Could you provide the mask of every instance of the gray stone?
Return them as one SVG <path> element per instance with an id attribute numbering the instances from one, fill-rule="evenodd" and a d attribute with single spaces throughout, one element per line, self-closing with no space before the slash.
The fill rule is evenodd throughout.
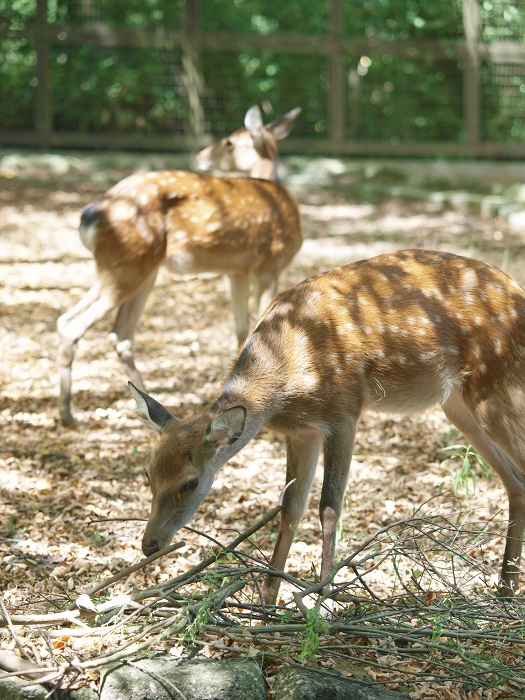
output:
<path id="1" fill-rule="evenodd" d="M 334 676 L 307 668 L 286 667 L 277 674 L 274 686 L 275 700 L 409 700 L 409 696 L 403 692 L 389 690 L 380 685 Z"/>
<path id="2" fill-rule="evenodd" d="M 0 695 L 0 700 L 43 700 L 49 691 L 49 689 L 40 684 L 36 685 L 27 685 L 32 682 L 16 677 L 10 677 L 5 680 L 1 680 L 5 673 L 0 671 Z M 58 691 L 58 696 L 60 700 L 97 700 L 98 696 L 95 692 L 88 687 L 84 687 L 75 691 L 64 690 Z"/>
<path id="3" fill-rule="evenodd" d="M 98 700 L 98 694 L 90 688 L 85 686 L 77 690 L 60 690 L 58 693 L 59 700 Z"/>
<path id="4" fill-rule="evenodd" d="M 103 672 L 101 680 L 100 700 L 266 700 L 267 696 L 264 680 L 256 663 L 252 660 L 225 659 L 221 660 L 202 659 L 187 661 L 178 661 L 166 655 L 153 659 L 145 659 L 128 664 L 119 664 Z"/>
<path id="5" fill-rule="evenodd" d="M 0 700 L 43 700 L 48 692 L 42 685 L 37 685 L 27 686 L 32 681 L 27 681 L 17 677 L 12 677 L 2 680 L 5 673 L 0 671 Z"/>

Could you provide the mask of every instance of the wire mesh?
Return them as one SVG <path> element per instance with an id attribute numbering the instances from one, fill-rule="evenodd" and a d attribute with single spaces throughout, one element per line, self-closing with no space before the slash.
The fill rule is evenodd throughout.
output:
<path id="1" fill-rule="evenodd" d="M 127 47 L 104 47 L 84 45 L 54 46 L 51 56 L 51 77 L 54 112 L 54 128 L 58 131 L 69 131 L 101 133 L 113 132 L 126 133 L 182 133 L 186 114 L 185 89 L 181 69 L 181 55 L 179 50 Z"/>
<path id="2" fill-rule="evenodd" d="M 480 9 L 482 28 L 482 39 L 485 41 L 504 40 L 523 41 L 525 38 L 525 0 L 486 0 L 480 4 Z"/>
<path id="3" fill-rule="evenodd" d="M 204 31 L 239 31 L 266 34 L 293 32 L 309 34 L 316 33 L 322 34 L 328 32 L 328 10 L 326 0 L 310 0 L 306 3 L 299 0 L 288 0 L 284 2 L 280 0 L 242 0 L 233 2 L 229 0 L 207 0 L 201 4 L 201 25 Z"/>
<path id="4" fill-rule="evenodd" d="M 352 0 L 343 0 L 344 33 L 353 36 L 366 36 L 370 39 L 393 40 L 406 40 L 412 38 L 458 38 L 463 35 L 462 12 L 462 0 L 441 0 L 435 3 L 406 2 L 406 0 L 367 0 L 363 3 Z"/>
<path id="5" fill-rule="evenodd" d="M 491 63 L 482 64 L 481 75 L 481 99 L 482 109 L 481 132 L 483 141 L 496 141 L 509 144 L 518 143 L 523 143 L 525 139 L 525 64 L 507 63 Z"/>
<path id="6" fill-rule="evenodd" d="M 204 32 L 251 33 L 259 37 L 297 33 L 328 39 L 326 55 L 304 46 L 304 54 L 287 53 L 286 43 L 279 51 L 250 51 L 233 48 L 246 45 L 246 37 L 226 51 L 202 50 L 196 45 L 196 59 L 203 71 L 204 132 L 220 137 L 240 126 L 247 108 L 254 103 L 261 104 L 269 120 L 298 104 L 304 109 L 294 129 L 294 136 L 330 141 L 329 108 L 345 120 L 344 138 L 395 143 L 465 142 L 464 102 L 473 92 L 462 85 L 468 77 L 456 60 L 423 60 L 413 40 L 463 40 L 462 0 L 440 0 L 435 4 L 398 0 L 342 0 L 343 20 L 343 42 L 329 33 L 329 0 L 234 0 L 201 0 L 199 28 Z M 195 130 L 188 122 L 200 109 L 188 110 L 181 49 L 144 48 L 148 34 L 142 35 L 141 48 L 130 46 L 102 47 L 99 35 L 82 45 L 71 45 L 66 31 L 60 46 L 52 46 L 49 56 L 51 95 L 36 102 L 36 58 L 34 38 L 43 27 L 35 23 L 35 33 L 24 36 L 25 26 L 36 19 L 36 0 L 0 0 L 0 129 L 7 132 L 34 128 L 34 110 L 44 111 L 51 103 L 54 130 L 85 133 L 179 134 Z M 185 27 L 185 16 L 197 18 L 192 0 L 47 0 L 47 21 L 76 25 L 98 24 L 119 27 L 171 29 Z M 522 64 L 498 60 L 481 64 L 480 117 L 482 140 L 507 144 L 524 142 L 525 83 Z M 481 0 L 481 38 L 486 42 L 525 42 L 525 0 Z M 328 74 L 330 40 L 333 48 L 343 49 L 347 79 L 345 96 L 330 94 Z M 352 37 L 370 40 L 370 56 L 360 56 L 353 47 Z M 42 126 L 47 115 L 40 113 L 37 120 Z M 392 42 L 391 56 L 383 42 Z"/>
<path id="7" fill-rule="evenodd" d="M 128 0 L 124 2 L 115 2 L 115 0 L 50 0 L 48 13 L 49 21 L 61 20 L 73 24 L 81 24 L 102 23 L 110 25 L 150 27 L 159 25 L 165 28 L 177 28 L 181 26 L 184 6 L 182 2 L 175 0 Z"/>
<path id="8" fill-rule="evenodd" d="M 447 61 L 426 62 L 409 59 L 395 59 L 388 55 L 376 57 L 361 56 L 357 61 L 348 59 L 347 74 L 347 95 L 348 115 L 346 135 L 352 139 L 384 141 L 388 140 L 395 145 L 406 141 L 418 142 L 443 140 L 461 142 L 465 138 L 463 117 L 462 74 L 455 62 Z"/>
<path id="9" fill-rule="evenodd" d="M 294 129 L 294 136 L 316 137 L 328 135 L 327 101 L 328 73 L 326 56 L 291 55 L 269 52 L 244 52 L 240 54 L 231 52 L 205 51 L 203 58 L 205 131 L 220 137 L 242 126 L 246 109 L 252 104 L 260 104 L 268 118 L 272 119 L 298 105 L 304 109 Z"/>
<path id="10" fill-rule="evenodd" d="M 35 75 L 36 57 L 34 42 L 26 38 L 13 38 L 0 39 L 0 129 L 13 130 L 24 130 L 33 128 L 36 79 Z"/>

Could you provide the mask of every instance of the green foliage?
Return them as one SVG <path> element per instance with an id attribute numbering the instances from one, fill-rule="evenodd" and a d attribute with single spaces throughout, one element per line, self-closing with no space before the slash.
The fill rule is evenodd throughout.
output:
<path id="1" fill-rule="evenodd" d="M 203 55 L 203 70 L 205 87 L 204 104 L 206 119 L 205 129 L 216 135 L 221 136 L 230 132 L 242 124 L 247 107 L 254 103 L 262 105 L 269 120 L 299 104 L 303 110 L 300 119 L 294 127 L 294 134 L 313 137 L 327 134 L 327 100 L 328 70 L 326 58 L 321 56 L 287 55 L 270 52 L 245 52 L 241 53 L 208 51 Z"/>
<path id="2" fill-rule="evenodd" d="M 37 5 L 36 0 L 0 0 L 0 28 L 12 30 L 20 30 L 24 29 L 26 22 L 35 18 Z"/>
<path id="3" fill-rule="evenodd" d="M 91 46 L 65 46 L 54 50 L 51 59 L 51 79 L 53 95 L 55 126 L 57 130 L 85 132 L 122 132 L 136 131 L 147 133 L 155 132 L 159 133 L 181 130 L 185 112 L 184 89 L 180 75 L 180 52 L 160 49 L 115 49 Z"/>
<path id="4" fill-rule="evenodd" d="M 308 610 L 304 635 L 301 644 L 301 649 L 299 657 L 300 661 L 307 661 L 313 659 L 317 652 L 319 647 L 319 636 L 323 634 L 327 634 L 329 630 L 328 623 L 320 617 L 320 601 L 314 607 Z"/>
<path id="5" fill-rule="evenodd" d="M 525 39 L 525 5 L 519 1 L 486 0 L 480 4 L 480 10 L 482 25 L 482 37 L 485 41 L 489 41 L 510 39 L 518 41 Z"/>
<path id="6" fill-rule="evenodd" d="M 356 61 L 349 62 L 348 71 L 348 136 L 354 139 L 389 140 L 393 143 L 404 141 L 428 141 L 441 140 L 460 141 L 464 140 L 463 123 L 462 77 L 455 63 L 448 61 L 425 62 L 412 59 L 396 59 L 387 53 L 379 57 L 362 56 Z"/>
<path id="7" fill-rule="evenodd" d="M 346 96 L 345 137 L 352 140 L 401 142 L 464 141 L 463 72 L 456 60 L 426 60 L 415 46 L 408 45 L 409 55 L 401 59 L 384 48 L 379 56 L 358 53 L 350 37 L 362 37 L 383 42 L 431 39 L 456 40 L 463 38 L 462 0 L 365 0 L 344 0 L 342 32 L 346 42 L 344 60 Z M 183 133 L 186 119 L 186 97 L 180 49 L 100 46 L 54 43 L 50 60 L 54 128 L 59 131 L 114 133 Z M 202 57 L 205 131 L 221 137 L 239 126 L 249 105 L 261 104 L 269 120 L 298 104 L 304 109 L 294 129 L 294 136 L 317 139 L 329 136 L 328 99 L 328 57 L 325 53 L 305 54 L 252 50 L 248 46 L 244 52 L 207 50 Z M 36 80 L 36 53 L 34 40 L 18 34 L 36 17 L 36 0 L 0 0 L 0 130 L 33 129 Z M 201 3 L 200 29 L 205 32 L 224 31 L 263 35 L 294 33 L 326 36 L 329 30 L 329 0 L 207 0 Z M 48 0 L 48 21 L 79 25 L 96 23 L 111 26 L 166 30 L 183 28 L 187 4 L 185 0 Z M 482 62 L 481 69 L 481 140 L 511 144 L 525 141 L 525 65 Z M 480 4 L 482 41 L 525 40 L 525 5 L 515 0 L 485 0 Z"/>
<path id="8" fill-rule="evenodd" d="M 27 38 L 17 36 L 16 32 L 24 29 L 27 22 L 35 18 L 36 12 L 36 0 L 0 0 L 0 31 L 5 31 L 5 36 L 0 39 L 0 129 L 12 130 L 25 129 L 31 129 L 33 125 L 34 99 L 36 55 L 34 42 Z"/>
<path id="9" fill-rule="evenodd" d="M 200 606 L 195 617 L 192 621 L 186 628 L 182 637 L 182 641 L 193 644 L 198 634 L 202 628 L 207 622 L 208 618 L 208 609 L 209 601 L 205 599 Z"/>
<path id="10" fill-rule="evenodd" d="M 453 485 L 453 492 L 456 496 L 462 486 L 467 496 L 469 492 L 469 482 L 472 482 L 472 491 L 475 492 L 476 482 L 480 476 L 475 470 L 475 463 L 479 464 L 483 477 L 489 478 L 490 474 L 482 457 L 477 453 L 473 451 L 470 445 L 467 447 L 460 444 L 444 447 L 441 451 L 451 451 L 450 459 L 461 459 L 461 466 L 453 472 L 454 476 Z"/>
<path id="11" fill-rule="evenodd" d="M 0 114 L 0 129 L 31 129 L 33 125 L 34 89 L 36 85 L 35 71 L 36 59 L 36 53 L 33 42 L 25 38 L 7 38 L 0 41 L 0 101 L 1 105 Z"/>
<path id="12" fill-rule="evenodd" d="M 313 33 L 326 33 L 328 29 L 328 22 L 327 3 L 323 0 L 289 0 L 285 3 L 280 0 L 206 0 L 202 5 L 202 28 L 206 31 L 232 31 L 253 32 L 259 34 L 270 34 L 284 32 Z"/>
<path id="13" fill-rule="evenodd" d="M 153 27 L 160 25 L 171 29 L 180 27 L 182 22 L 181 3 L 174 0 L 121 0 L 117 2 L 113 0 L 94 0 L 87 2 L 80 0 L 49 0 L 49 21 L 55 21 L 59 20 L 75 24 L 83 24 L 97 22 L 103 22 L 110 25 L 123 26 Z"/>
<path id="14" fill-rule="evenodd" d="M 351 35 L 365 35 L 370 38 L 385 40 L 417 38 L 458 38 L 462 36 L 462 0 L 447 0 L 439 2 L 432 2 L 428 0 L 367 0 L 363 3 L 352 0 L 345 0 L 343 4 L 344 10 L 344 32 Z"/>
<path id="15" fill-rule="evenodd" d="M 481 81 L 482 121 L 481 125 L 482 139 L 490 141 L 502 141 L 508 143 L 522 143 L 525 139 L 525 65 L 521 64 L 511 65 L 491 62 L 482 64 L 481 73 Z"/>

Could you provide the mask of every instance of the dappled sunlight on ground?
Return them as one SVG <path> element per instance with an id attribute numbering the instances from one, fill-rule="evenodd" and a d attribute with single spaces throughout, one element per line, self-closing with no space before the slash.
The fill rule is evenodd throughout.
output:
<path id="1" fill-rule="evenodd" d="M 112 319 L 103 320 L 81 340 L 73 370 L 74 408 L 81 425 L 75 432 L 57 426 L 56 321 L 92 284 L 93 264 L 76 231 L 80 209 L 106 188 L 106 183 L 55 178 L 30 180 L 17 174 L 4 182 L 0 211 L 0 235 L 2 240 L 0 341 L 2 350 L 0 423 L 4 440 L 0 452 L 1 525 L 0 554 L 3 559 L 0 580 L 12 609 L 43 609 L 47 603 L 78 595 L 97 579 L 106 577 L 139 559 L 143 522 L 85 523 L 95 517 L 147 517 L 151 498 L 143 472 L 155 440 L 136 416 L 123 373 L 107 337 Z M 306 241 L 293 266 L 282 276 L 281 289 L 315 272 L 378 253 L 410 246 L 431 247 L 474 255 L 505 266 L 523 282 L 525 275 L 513 251 L 523 245 L 522 236 L 501 221 L 486 220 L 458 211 L 432 209 L 432 203 L 393 201 L 378 203 L 347 201 L 343 192 L 326 189 L 321 192 L 299 189 Z M 135 346 L 137 362 L 149 391 L 181 418 L 190 418 L 215 397 L 220 382 L 236 351 L 226 281 L 212 276 L 173 278 L 162 272 L 138 328 Z M 462 441 L 438 408 L 422 416 L 399 417 L 370 413 L 360 423 L 337 556 L 342 558 L 382 525 L 409 516 L 422 503 L 451 488 L 457 464 L 441 448 Z M 265 430 L 224 467 L 191 525 L 226 543 L 276 505 L 285 480 L 285 452 L 282 438 Z M 320 567 L 318 508 L 322 471 L 319 466 L 309 505 L 290 555 L 288 571 L 303 578 Z M 167 579 L 197 563 L 210 543 L 203 537 L 184 531 L 187 547 L 118 583 L 116 589 L 125 592 Z M 451 512 L 471 510 L 476 520 L 505 522 L 506 497 L 498 478 L 480 480 L 473 494 L 446 497 Z M 269 557 L 276 534 L 276 522 L 254 536 L 254 544 Z M 377 595 L 392 593 L 393 579 L 385 568 L 374 575 Z M 502 538 L 483 553 L 496 576 L 502 552 Z"/>

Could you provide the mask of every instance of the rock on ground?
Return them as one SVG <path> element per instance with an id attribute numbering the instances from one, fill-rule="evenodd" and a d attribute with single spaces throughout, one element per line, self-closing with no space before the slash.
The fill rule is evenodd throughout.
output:
<path id="1" fill-rule="evenodd" d="M 50 690 L 41 685 L 27 685 L 32 682 L 16 677 L 12 677 L 2 681 L 4 673 L 0 671 L 0 700 L 45 700 Z M 97 694 L 87 687 L 73 691 L 58 691 L 59 700 L 97 700 Z"/>
<path id="2" fill-rule="evenodd" d="M 349 679 L 332 677 L 326 674 L 311 670 L 292 667 L 286 667 L 277 674 L 274 687 L 276 700 L 408 700 L 408 695 L 397 691 L 392 691 L 378 685 Z"/>
<path id="3" fill-rule="evenodd" d="M 101 679 L 100 700 L 170 700 L 174 698 L 192 700 L 266 700 L 267 696 L 264 680 L 256 663 L 251 660 L 239 660 L 235 659 L 179 661 L 164 657 L 154 659 L 146 659 L 129 664 L 119 664 L 106 671 Z"/>

